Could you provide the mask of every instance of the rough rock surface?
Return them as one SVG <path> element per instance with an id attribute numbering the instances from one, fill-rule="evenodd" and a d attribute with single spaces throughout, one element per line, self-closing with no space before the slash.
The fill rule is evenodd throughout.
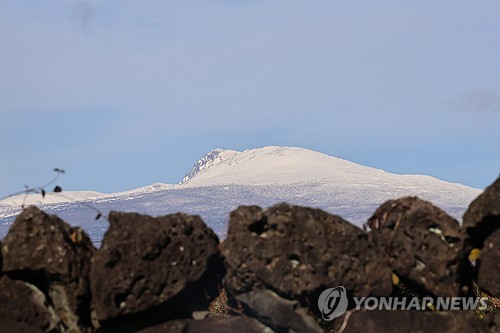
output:
<path id="1" fill-rule="evenodd" d="M 77 332 L 83 327 L 89 326 L 89 290 L 88 275 L 90 268 L 90 259 L 95 250 L 91 243 L 90 239 L 81 229 L 72 227 L 54 215 L 49 215 L 33 206 L 24 210 L 15 220 L 2 244 L 3 266 L 3 271 L 11 277 L 32 283 L 48 296 L 56 311 L 67 328 Z"/>
<path id="2" fill-rule="evenodd" d="M 458 292 L 500 296 L 500 231 L 498 224 L 498 180 L 471 204 L 468 214 L 468 227 L 461 229 L 456 221 L 428 202 L 409 197 L 389 201 L 380 207 L 368 222 L 371 232 L 362 231 L 341 218 L 316 209 L 280 204 L 265 210 L 255 206 L 241 207 L 231 213 L 227 239 L 220 245 L 215 234 L 195 215 L 175 214 L 156 218 L 130 213 L 110 213 L 110 226 L 100 250 L 96 251 L 85 233 L 33 207 L 27 209 L 18 217 L 0 246 L 0 332 L 82 332 L 140 332 L 144 333 L 245 332 L 338 332 L 500 332 L 500 318 L 497 297 L 488 297 L 488 309 L 482 320 L 475 312 L 455 311 L 349 311 L 341 317 L 328 322 L 319 318 L 318 297 L 324 289 L 342 285 L 350 296 L 420 295 L 457 296 Z M 220 289 L 226 268 L 228 273 L 224 280 L 225 289 Z M 470 252 L 474 246 L 482 250 Z M 211 319 L 206 315 L 219 315 Z"/>
<path id="3" fill-rule="evenodd" d="M 483 246 L 480 258 L 480 263 L 478 275 L 478 286 L 482 289 L 486 291 L 491 295 L 495 297 L 500 297 L 500 229 L 498 229 L 485 240 Z"/>
<path id="4" fill-rule="evenodd" d="M 232 333 L 236 332 L 241 333 L 273 333 L 273 331 L 256 320 L 248 317 L 226 317 L 224 318 L 209 318 L 201 320 L 182 320 L 168 322 L 139 331 L 138 333 L 197 333 L 201 332 L 208 333 Z"/>
<path id="5" fill-rule="evenodd" d="M 338 216 L 332 215 L 320 210 L 284 204 L 280 204 L 264 210 L 256 206 L 243 206 L 232 212 L 230 216 L 228 235 L 221 247 L 227 268 L 226 287 L 230 293 L 237 294 L 247 292 L 253 289 L 269 289 L 288 299 L 297 299 L 310 304 L 316 304 L 317 296 L 327 287 L 341 285 L 356 296 L 377 295 L 385 295 L 391 292 L 391 272 L 384 262 L 382 257 L 370 248 L 364 232 Z"/>
<path id="6" fill-rule="evenodd" d="M 228 318 L 209 318 L 202 321 L 191 321 L 188 327 L 187 333 L 195 333 L 199 332 L 212 333 L 231 333 L 235 332 L 246 333 L 272 333 L 274 332 L 254 319 L 246 317 L 230 317 Z"/>
<path id="7" fill-rule="evenodd" d="M 183 320 L 174 320 L 163 323 L 142 329 L 136 332 L 139 333 L 186 333 L 189 325 L 190 320 L 185 319 Z"/>
<path id="8" fill-rule="evenodd" d="M 415 311 L 368 311 L 361 310 L 354 311 L 336 319 L 331 332 L 337 332 L 345 325 L 343 333 L 398 333 L 405 332 L 409 333 L 440 332 L 469 333 L 472 332 L 485 333 L 489 332 L 487 324 L 483 321 L 472 311 L 451 311 L 437 312 Z"/>
<path id="9" fill-rule="evenodd" d="M 56 331 L 60 320 L 53 310 L 48 304 L 44 294 L 34 286 L 22 281 L 13 280 L 6 276 L 0 277 L 0 332 L 49 332 Z"/>
<path id="10" fill-rule="evenodd" d="M 487 314 L 486 315 L 485 320 L 488 326 L 489 330 L 490 333 L 500 333 L 500 312 L 498 309 L 497 311 L 491 312 Z"/>
<path id="11" fill-rule="evenodd" d="M 282 298 L 275 293 L 269 290 L 257 290 L 235 296 L 236 301 L 243 305 L 251 315 L 277 332 L 287 332 L 290 330 L 295 332 L 312 333 L 323 333 L 322 329 L 316 321 L 314 317 L 310 316 L 305 308 L 300 307 L 299 302 Z"/>
<path id="12" fill-rule="evenodd" d="M 500 176 L 493 184 L 486 188 L 484 192 L 475 199 L 470 205 L 463 217 L 463 224 L 470 236 L 471 243 L 476 247 L 480 247 L 485 239 L 496 230 L 500 228 Z"/>
<path id="13" fill-rule="evenodd" d="M 175 214 L 154 218 L 133 213 L 122 213 L 112 212 L 109 217 L 110 226 L 103 240 L 102 246 L 93 258 L 91 273 L 92 304 L 97 318 L 105 329 L 117 325 L 124 330 L 138 329 L 171 318 L 190 317 L 192 311 L 208 309 L 209 302 L 217 296 L 223 273 L 223 263 L 218 251 L 218 239 L 212 230 L 207 227 L 199 217 L 183 214 Z"/>
<path id="14" fill-rule="evenodd" d="M 375 246 L 383 249 L 388 266 L 403 280 L 408 283 L 413 284 L 431 294 L 438 296 L 457 296 L 460 288 L 458 270 L 462 255 L 462 249 L 465 236 L 461 230 L 457 221 L 438 208 L 427 202 L 415 197 L 405 197 L 395 200 L 390 200 L 377 209 L 368 222 L 371 229 L 369 237 Z"/>

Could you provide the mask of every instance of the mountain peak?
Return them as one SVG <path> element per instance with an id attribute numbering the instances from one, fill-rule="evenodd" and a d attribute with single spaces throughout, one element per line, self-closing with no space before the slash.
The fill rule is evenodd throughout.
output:
<path id="1" fill-rule="evenodd" d="M 384 173 L 384 171 L 359 165 L 348 161 L 303 148 L 278 146 L 268 146 L 260 148 L 246 150 L 242 152 L 218 149 L 212 150 L 196 163 L 191 171 L 185 176 L 180 184 L 203 186 L 208 185 L 236 184 L 245 185 L 276 184 L 285 184 L 326 179 L 342 181 L 351 180 L 353 175 L 363 176 Z"/>
<path id="2" fill-rule="evenodd" d="M 188 188 L 222 186 L 231 185 L 257 187 L 262 185 L 280 188 L 292 188 L 299 189 L 297 195 L 309 188 L 314 188 L 318 191 L 322 191 L 328 188 L 336 193 L 340 193 L 344 191 L 364 197 L 368 192 L 376 192 L 385 197 L 385 192 L 396 196 L 411 195 L 417 195 L 435 201 L 433 197 L 429 197 L 429 193 L 433 193 L 433 189 L 438 189 L 452 193 L 478 193 L 478 190 L 461 185 L 448 183 L 429 176 L 419 175 L 400 175 L 387 172 L 383 170 L 358 164 L 308 149 L 296 147 L 269 146 L 247 150 L 241 152 L 230 150 L 217 149 L 210 152 L 197 162 L 190 173 L 185 176 L 180 186 Z"/>

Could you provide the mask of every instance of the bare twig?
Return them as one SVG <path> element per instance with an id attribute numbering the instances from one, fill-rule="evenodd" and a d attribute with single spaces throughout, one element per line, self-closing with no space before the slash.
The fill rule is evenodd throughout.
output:
<path id="1" fill-rule="evenodd" d="M 390 246 L 392 243 L 393 239 L 394 239 L 397 232 L 399 228 L 400 224 L 402 220 L 403 214 L 399 212 L 397 220 L 390 239 L 388 245 Z"/>
<path id="2" fill-rule="evenodd" d="M 52 192 L 47 192 L 45 188 L 55 183 L 59 178 L 61 174 L 65 174 L 64 170 L 59 168 L 55 168 L 52 170 L 56 173 L 55 177 L 48 182 L 41 186 L 35 187 L 29 187 L 25 185 L 25 189 L 21 191 L 16 192 L 0 198 L 0 201 L 6 199 L 22 194 L 24 194 L 23 200 L 20 208 L 24 208 L 29 194 L 42 194 L 42 197 L 45 198 L 46 194 L 51 194 L 71 201 L 74 199 L 61 194 L 62 188 L 56 185 Z M 95 221 L 102 217 L 107 220 L 103 215 L 101 211 L 94 206 L 85 202 L 81 202 L 82 205 L 96 212 Z"/>
<path id="3" fill-rule="evenodd" d="M 343 322 L 340 328 L 337 332 L 338 333 L 343 333 L 347 327 L 348 323 L 350 317 L 353 312 L 357 311 L 357 309 L 353 309 L 353 310 L 347 312 L 343 320 Z"/>
<path id="4" fill-rule="evenodd" d="M 60 175 L 65 173 L 65 171 L 61 169 L 57 168 L 54 168 L 54 172 L 56 172 L 56 176 L 51 180 L 45 184 L 41 186 L 29 188 L 27 185 L 25 189 L 8 195 L 0 198 L 0 201 L 8 198 L 16 196 L 21 194 L 25 194 L 25 197 L 24 197 L 22 206 L 24 207 L 25 202 L 28 195 L 32 193 L 40 193 L 45 194 L 45 188 L 50 185 L 54 183 L 59 179 Z"/>

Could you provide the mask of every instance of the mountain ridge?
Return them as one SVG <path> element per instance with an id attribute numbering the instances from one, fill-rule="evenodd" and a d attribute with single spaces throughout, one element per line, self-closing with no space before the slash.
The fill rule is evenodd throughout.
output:
<path id="1" fill-rule="evenodd" d="M 112 210 L 131 211 L 156 216 L 179 212 L 199 215 L 223 238 L 225 234 L 229 212 L 241 205 L 259 205 L 265 207 L 282 202 L 319 208 L 341 216 L 356 225 L 361 226 L 384 201 L 405 196 L 417 196 L 438 206 L 459 220 L 470 202 L 479 195 L 482 191 L 460 184 L 449 183 L 426 175 L 397 175 L 375 168 L 364 166 L 303 148 L 292 147 L 269 146 L 240 152 L 220 149 L 212 150 L 198 161 L 179 184 L 156 183 L 129 191 L 107 194 L 88 191 L 64 191 L 61 198 L 56 194 L 47 194 L 43 201 L 41 195 L 28 195 L 26 205 L 34 204 L 50 213 L 56 213 L 71 223 L 84 227 L 91 235 L 94 240 L 100 239 L 107 228 L 106 222 L 94 221 L 95 212 L 89 210 L 89 204 L 105 214 Z M 24 195 L 0 201 L 0 239 L 4 234 L 20 210 Z"/>
<path id="2" fill-rule="evenodd" d="M 259 176 L 265 175 L 267 179 L 262 180 L 262 184 L 278 183 L 283 184 L 301 182 L 306 180 L 333 179 L 338 181 L 347 175 L 357 175 L 362 176 L 343 180 L 350 182 L 368 182 L 368 180 L 361 180 L 362 177 L 372 176 L 371 181 L 385 177 L 404 177 L 408 179 L 419 178 L 472 188 L 472 187 L 458 183 L 447 182 L 431 176 L 415 174 L 397 174 L 388 172 L 382 169 L 363 165 L 315 151 L 299 147 L 265 146 L 265 147 L 246 150 L 241 152 L 230 150 L 214 149 L 199 160 L 179 184 L 196 186 L 237 184 L 242 185 L 256 185 L 260 179 Z M 291 178 L 283 177 L 276 179 L 274 173 L 285 174 L 282 170 L 288 168 L 286 174 L 291 175 L 295 174 L 298 179 L 294 182 Z M 268 164 L 263 168 L 258 165 L 256 169 L 254 159 L 261 160 L 265 159 Z M 303 171 L 305 169 L 313 171 L 309 173 Z M 342 175 L 334 174 L 342 171 Z M 250 166 L 243 165 L 250 164 Z"/>

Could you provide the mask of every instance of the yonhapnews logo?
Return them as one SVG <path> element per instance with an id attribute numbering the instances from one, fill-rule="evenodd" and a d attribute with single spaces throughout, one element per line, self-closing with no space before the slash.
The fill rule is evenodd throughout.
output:
<path id="1" fill-rule="evenodd" d="M 337 286 L 337 287 L 324 290 L 320 295 L 318 301 L 318 305 L 322 315 L 323 319 L 329 321 L 342 315 L 347 309 L 348 305 L 348 301 L 346 289 L 342 286 Z"/>
<path id="2" fill-rule="evenodd" d="M 364 309 L 365 310 L 403 310 L 410 311 L 432 309 L 439 311 L 470 310 L 486 311 L 488 297 L 424 297 L 420 298 L 416 297 L 352 297 L 356 310 Z M 323 319 L 329 321 L 342 315 L 346 312 L 349 302 L 346 290 L 343 286 L 338 286 L 333 288 L 328 288 L 321 293 L 318 299 L 318 307 L 322 315 Z"/>

